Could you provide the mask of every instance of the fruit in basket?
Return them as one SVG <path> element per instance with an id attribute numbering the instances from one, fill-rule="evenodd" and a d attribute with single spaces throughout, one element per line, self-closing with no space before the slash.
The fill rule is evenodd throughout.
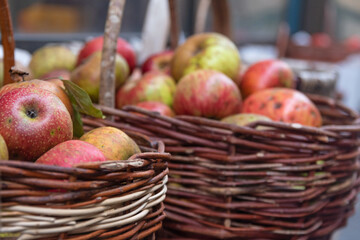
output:
<path id="1" fill-rule="evenodd" d="M 162 52 L 151 55 L 150 55 L 142 65 L 142 72 L 144 73 L 155 70 L 164 72 L 168 74 L 170 74 L 170 63 L 172 58 L 174 54 L 174 52 L 170 50 L 167 50 Z"/>
<path id="2" fill-rule="evenodd" d="M 0 136 L 0 160 L 8 160 L 9 158 L 9 156 L 7 146 L 5 141 L 3 137 L 2 136 L 1 134 Z"/>
<path id="3" fill-rule="evenodd" d="M 343 43 L 348 52 L 353 52 L 360 51 L 360 36 L 358 35 L 353 35 L 345 39 Z"/>
<path id="4" fill-rule="evenodd" d="M 97 51 L 88 58 L 86 60 L 83 64 L 77 67 L 71 74 L 71 81 L 75 83 L 87 92 L 91 98 L 93 102 L 98 102 L 99 96 L 100 83 L 101 65 L 101 51 Z M 118 54 L 116 54 L 115 67 L 115 84 L 117 89 L 124 84 L 129 74 L 129 68 L 126 61 Z"/>
<path id="5" fill-rule="evenodd" d="M 71 71 L 74 69 L 76 61 L 76 55 L 68 48 L 64 46 L 58 45 L 52 46 L 45 46 L 36 50 L 33 54 L 30 62 L 29 66 L 33 74 L 34 78 L 39 78 L 48 73 L 54 70 L 62 70 L 62 69 Z"/>
<path id="6" fill-rule="evenodd" d="M 4 138 L 8 148 L 11 159 L 21 159 L 29 161 L 34 160 L 54 146 L 64 141 L 69 140 L 73 137 L 73 127 L 71 117 L 63 102 L 54 94 L 41 88 L 33 87 L 27 88 L 17 88 L 10 91 L 0 97 L 0 133 Z"/>
<path id="7" fill-rule="evenodd" d="M 130 72 L 132 72 L 136 65 L 136 57 L 135 52 L 131 45 L 128 42 L 123 39 L 119 37 L 117 43 L 117 53 L 123 57 L 126 61 L 129 67 Z M 99 37 L 94 38 L 86 43 L 82 49 L 80 51 L 77 58 L 77 63 L 76 65 L 78 66 L 83 63 L 83 61 L 95 52 L 98 51 L 102 51 L 103 43 L 103 36 L 99 36 Z"/>
<path id="8" fill-rule="evenodd" d="M 254 113 L 264 115 L 275 121 L 280 121 L 290 123 L 298 123 L 304 125 L 318 127 L 322 125 L 322 118 L 318 109 L 307 96 L 297 90 L 285 88 L 274 88 L 270 89 L 265 89 L 257 92 L 249 96 L 243 103 L 243 113 Z"/>
<path id="9" fill-rule="evenodd" d="M 70 101 L 68 97 L 63 88 L 59 87 L 62 82 L 59 80 L 61 83 L 54 84 L 54 82 L 35 79 L 32 80 L 16 82 L 11 84 L 8 84 L 0 88 L 0 97 L 12 90 L 18 88 L 32 88 L 34 87 L 43 89 L 51 92 L 57 96 L 63 103 L 69 112 L 72 117 L 73 113 L 73 109 Z M 13 77 L 16 77 L 14 76 L 18 73 L 14 73 Z M 16 76 L 17 78 L 21 78 L 20 76 Z"/>
<path id="10" fill-rule="evenodd" d="M 239 126 L 245 126 L 253 122 L 260 121 L 271 121 L 271 119 L 263 115 L 258 114 L 246 113 L 240 113 L 238 114 L 232 115 L 225 118 L 221 119 L 221 122 L 238 125 Z"/>
<path id="11" fill-rule="evenodd" d="M 152 101 L 144 101 L 146 102 L 141 102 L 135 105 L 136 106 L 143 109 L 150 111 L 157 112 L 161 115 L 171 117 L 173 117 L 175 114 L 171 108 L 165 104 L 160 102 Z"/>
<path id="12" fill-rule="evenodd" d="M 71 72 L 69 70 L 63 69 L 57 69 L 47 73 L 39 78 L 40 79 L 48 81 L 51 80 L 55 79 L 70 80 Z"/>
<path id="13" fill-rule="evenodd" d="M 174 105 L 173 107 L 177 115 L 187 115 L 200 116 L 210 118 L 220 119 L 233 114 L 240 113 L 241 109 L 241 103 L 242 103 L 240 91 L 233 81 L 223 73 L 212 70 L 198 70 L 183 77 L 178 83 L 174 99 Z"/>
<path id="14" fill-rule="evenodd" d="M 332 40 L 330 36 L 326 33 L 318 32 L 320 33 L 315 33 L 311 35 L 311 45 L 315 47 L 326 48 L 330 47 L 332 43 Z"/>
<path id="15" fill-rule="evenodd" d="M 289 65 L 283 61 L 274 59 L 269 59 L 271 60 L 266 60 L 257 62 L 251 65 L 245 72 L 242 77 L 239 85 L 243 98 L 245 98 L 255 92 L 263 89 L 276 87 L 280 87 L 295 88 L 295 77 Z"/>
<path id="16" fill-rule="evenodd" d="M 241 66 L 240 56 L 236 45 L 223 35 L 215 33 L 204 33 L 200 34 L 197 34 L 190 37 L 180 46 L 176 50 L 173 58 L 171 62 L 171 73 L 175 80 L 178 81 L 185 75 L 199 69 L 209 69 L 216 70 L 223 73 L 232 79 L 235 80 Z"/>
<path id="17" fill-rule="evenodd" d="M 134 154 L 141 152 L 138 146 L 133 139 L 130 138 L 127 134 L 120 130 L 116 128 L 112 127 L 99 127 L 88 132 L 83 135 L 80 139 L 81 140 L 89 143 L 101 150 L 105 157 L 109 160 L 126 160 Z"/>
<path id="18" fill-rule="evenodd" d="M 80 163 L 93 162 L 106 161 L 104 154 L 96 147 L 89 143 L 83 141 L 77 140 L 69 140 L 58 144 L 52 148 L 35 161 L 35 163 L 52 165 L 66 167 L 71 167 L 75 165 Z"/>
<path id="19" fill-rule="evenodd" d="M 126 105 L 131 105 L 136 104 L 140 102 L 147 101 L 156 101 L 161 102 L 171 107 L 173 103 L 173 99 L 176 88 L 176 84 L 172 77 L 164 73 L 157 71 L 151 71 L 138 78 L 131 79 L 124 84 L 118 91 L 116 95 L 116 105 L 118 109 Z"/>

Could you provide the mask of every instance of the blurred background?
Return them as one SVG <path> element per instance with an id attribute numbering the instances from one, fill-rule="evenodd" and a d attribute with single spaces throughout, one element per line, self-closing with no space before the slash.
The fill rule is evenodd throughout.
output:
<path id="1" fill-rule="evenodd" d="M 200 31 L 219 31 L 229 36 L 238 46 L 243 62 L 247 65 L 259 60 L 279 57 L 289 62 L 301 80 L 304 88 L 340 99 L 348 106 L 358 111 L 360 110 L 360 35 L 360 0 L 227 0 L 227 10 L 221 10 L 222 14 L 217 15 L 208 0 L 177 0 L 177 5 L 180 34 L 180 43 L 188 36 Z M 107 0 L 10 0 L 10 4 L 17 50 L 16 59 L 26 65 L 30 59 L 29 54 L 46 44 L 55 42 L 68 43 L 74 47 L 75 51 L 87 40 L 103 33 L 108 4 Z M 120 36 L 129 41 L 139 54 L 146 52 L 150 54 L 142 37 L 154 38 L 168 34 L 169 22 L 169 14 L 158 8 L 153 9 L 151 14 L 152 18 L 157 18 L 160 23 L 150 34 L 144 34 L 145 23 L 149 5 L 158 6 L 167 4 L 168 0 L 127 0 L 125 7 Z M 358 240 L 360 235 L 360 208 L 358 203 L 357 215 L 351 218 L 347 227 L 336 233 L 333 239 Z M 144 57 L 139 59 L 139 65 Z"/>

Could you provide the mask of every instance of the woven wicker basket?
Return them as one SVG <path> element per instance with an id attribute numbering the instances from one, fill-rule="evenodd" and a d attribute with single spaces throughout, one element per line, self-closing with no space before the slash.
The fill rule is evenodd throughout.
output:
<path id="1" fill-rule="evenodd" d="M 132 238 L 141 239 L 151 235 L 156 231 L 160 229 L 165 216 L 163 202 L 165 195 L 168 169 L 166 160 L 170 155 L 164 152 L 164 144 L 160 141 L 151 141 L 139 134 L 127 132 L 140 145 L 142 153 L 134 155 L 127 160 L 82 164 L 72 168 L 68 168 L 17 161 L 0 161 L 1 183 L 1 206 L 0 233 L 4 236 L 19 236 L 19 239 L 119 239 L 128 239 Z"/>
<path id="2" fill-rule="evenodd" d="M 314 95 L 309 95 L 321 111 L 325 124 L 322 128 L 305 127 L 298 124 L 288 124 L 277 122 L 259 122 L 247 127 L 241 127 L 203 118 L 184 116 L 173 118 L 164 117 L 132 106 L 125 107 L 123 111 L 102 107 L 103 112 L 114 116 L 117 122 L 110 122 L 106 120 L 83 119 L 90 126 L 110 125 L 123 129 L 137 131 L 161 140 L 166 144 L 166 151 L 171 153 L 168 193 L 165 200 L 166 214 L 164 236 L 170 239 L 190 238 L 197 239 L 328 239 L 335 230 L 346 224 L 346 220 L 354 212 L 354 204 L 360 183 L 359 172 L 360 167 L 358 157 L 360 153 L 358 135 L 360 131 L 357 114 L 334 100 Z"/>

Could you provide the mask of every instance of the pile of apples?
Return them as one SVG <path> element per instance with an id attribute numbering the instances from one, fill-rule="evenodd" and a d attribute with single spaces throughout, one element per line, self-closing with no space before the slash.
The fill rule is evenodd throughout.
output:
<path id="1" fill-rule="evenodd" d="M 302 93 L 295 89 L 295 77 L 290 67 L 284 62 L 274 59 L 256 62 L 244 71 L 236 45 L 225 36 L 215 33 L 202 33 L 190 37 L 174 51 L 169 50 L 152 55 L 141 65 L 141 69 L 136 67 L 136 55 L 131 45 L 121 38 L 118 39 L 115 63 L 116 93 L 116 107 L 121 108 L 126 105 L 133 105 L 171 117 L 178 115 L 190 115 L 214 119 L 233 124 L 245 125 L 257 120 L 280 121 L 318 127 L 322 125 L 321 115 L 315 105 Z M 17 158 L 32 161 L 46 158 L 51 159 L 62 158 L 60 149 L 71 149 L 71 154 L 77 151 L 68 146 L 86 145 L 74 139 L 71 121 L 74 114 L 70 101 L 64 90 L 65 78 L 85 90 L 93 102 L 98 102 L 100 84 L 101 56 L 103 38 L 101 36 L 88 41 L 77 55 L 63 46 L 45 46 L 34 52 L 29 67 L 33 78 L 43 79 L 16 83 L 2 87 L 0 94 L 0 133 L 5 140 L 12 159 Z M 111 146 L 108 150 L 100 149 L 105 157 L 94 154 L 99 162 L 104 159 L 126 159 L 126 157 L 139 151 L 132 141 L 122 152 L 130 152 L 126 155 L 108 155 L 103 153 L 116 147 L 109 134 L 99 130 L 92 141 L 85 137 L 79 140 L 98 146 Z M 0 150 L 4 144 L 0 137 Z M 88 152 L 93 152 L 87 144 Z"/>

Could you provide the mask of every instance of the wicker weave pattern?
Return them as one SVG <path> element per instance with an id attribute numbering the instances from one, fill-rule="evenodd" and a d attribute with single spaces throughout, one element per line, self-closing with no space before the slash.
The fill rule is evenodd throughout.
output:
<path id="1" fill-rule="evenodd" d="M 165 201 L 166 211 L 165 232 L 170 239 L 180 238 L 209 239 L 328 239 L 334 230 L 344 225 L 347 219 L 352 213 L 359 183 L 359 143 L 358 135 L 360 127 L 357 123 L 358 115 L 335 101 L 320 96 L 310 96 L 320 109 L 326 125 L 321 128 L 304 127 L 298 124 L 288 124 L 276 122 L 258 122 L 248 127 L 240 127 L 202 118 L 183 116 L 168 118 L 133 107 L 124 108 L 127 112 L 105 108 L 101 109 L 106 113 L 116 116 L 118 123 L 111 123 L 116 127 L 137 131 L 161 140 L 165 143 L 167 152 L 172 154 L 169 164 L 169 188 Z M 86 120 L 89 125 L 98 126 L 111 124 L 105 120 Z M 267 130 L 259 130 L 256 126 L 264 126 Z M 143 114 L 128 114 L 134 112 Z"/>
<path id="2" fill-rule="evenodd" d="M 2 181 L 1 226 L 0 233 L 20 233 L 19 239 L 56 239 L 60 238 L 65 239 L 128 239 L 134 237 L 141 239 L 150 235 L 161 228 L 164 217 L 164 208 L 163 203 L 167 189 L 168 173 L 167 164 L 165 160 L 169 158 L 169 154 L 164 153 L 164 144 L 155 141 L 151 144 L 141 146 L 143 153 L 132 156 L 129 160 L 82 164 L 74 168 L 68 168 L 15 161 L 0 161 L 0 170 L 2 174 Z M 145 144 L 147 139 L 138 134 L 131 133 L 133 137 L 137 136 L 137 140 L 142 139 L 141 143 Z M 156 151 L 151 147 L 157 147 Z"/>

